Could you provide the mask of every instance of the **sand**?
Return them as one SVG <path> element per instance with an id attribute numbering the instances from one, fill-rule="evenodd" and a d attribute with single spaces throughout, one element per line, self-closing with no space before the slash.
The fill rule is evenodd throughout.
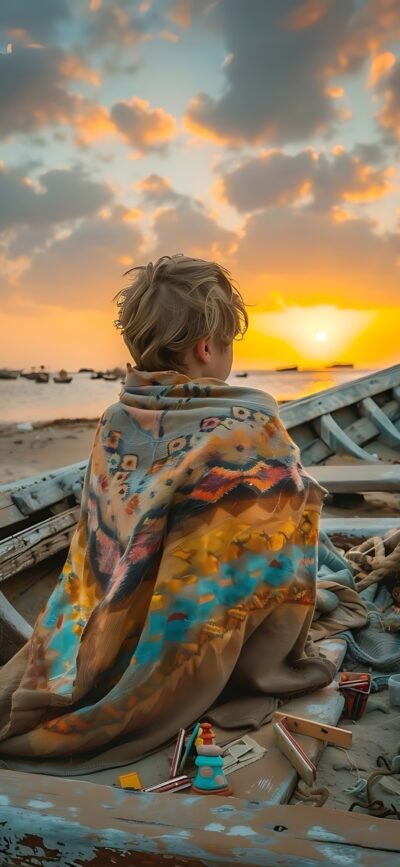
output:
<path id="1" fill-rule="evenodd" d="M 377 756 L 384 755 L 389 761 L 395 756 L 400 754 L 400 707 L 392 707 L 389 702 L 388 689 L 377 693 L 372 693 L 369 697 L 365 713 L 359 721 L 355 722 L 343 716 L 337 725 L 352 731 L 353 741 L 351 749 L 347 750 L 328 745 L 318 765 L 316 787 L 328 787 L 330 795 L 322 809 L 332 807 L 347 810 L 358 796 L 346 790 L 355 786 L 359 780 L 367 778 L 373 771 L 377 770 Z M 373 786 L 373 796 L 388 805 L 393 802 L 400 811 L 400 774 L 393 777 L 382 777 L 383 785 L 377 780 Z M 390 792 L 385 789 L 385 785 L 396 787 L 397 791 Z M 298 799 L 295 795 L 290 803 L 297 803 Z M 356 812 L 364 812 L 357 807 Z"/>
<path id="2" fill-rule="evenodd" d="M 48 424 L 38 423 L 30 432 L 21 432 L 16 425 L 3 426 L 0 430 L 0 484 L 5 484 L 49 470 L 58 468 L 88 458 L 90 453 L 97 424 L 97 420 L 62 420 Z"/>

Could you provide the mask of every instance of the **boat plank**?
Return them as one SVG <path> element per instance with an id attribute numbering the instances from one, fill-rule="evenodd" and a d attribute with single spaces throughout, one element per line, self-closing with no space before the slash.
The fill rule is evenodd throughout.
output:
<path id="1" fill-rule="evenodd" d="M 379 459 L 363 449 L 340 427 L 331 414 L 327 413 L 314 423 L 317 430 L 322 440 L 331 448 L 334 453 L 341 454 L 347 454 L 357 459 L 369 462 L 373 462 Z"/>
<path id="2" fill-rule="evenodd" d="M 351 492 L 377 491 L 381 492 L 388 491 L 400 492 L 400 465 L 379 463 L 370 465 L 339 465 L 331 464 L 319 466 L 310 466 L 306 467 L 308 473 L 330 492 L 353 493 Z"/>
<path id="3" fill-rule="evenodd" d="M 52 506 L 72 495 L 79 501 L 88 461 L 83 461 L 59 469 L 45 475 L 35 476 L 14 483 L 0 486 L 0 528 L 4 528 L 22 521 L 44 508 Z"/>
<path id="4" fill-rule="evenodd" d="M 79 507 L 75 507 L 52 517 L 33 526 L 19 532 L 7 538 L 0 542 L 0 583 L 21 571 L 47 558 L 58 551 L 67 548 L 79 517 Z"/>
<path id="5" fill-rule="evenodd" d="M 0 661 L 3 662 L 8 660 L 32 635 L 32 628 L 24 618 L 0 591 Z M 2 656 L 4 652 L 7 656 Z"/>
<path id="6" fill-rule="evenodd" d="M 0 770 L 1 819 L 0 836 L 0 857 L 8 867 L 26 867 L 35 863 L 46 867 L 55 863 L 67 864 L 71 867 L 95 867 L 133 863 L 139 867 L 155 867 L 172 864 L 176 867 L 219 867 L 236 864 L 242 867 L 298 867 L 299 861 L 308 867 L 318 867 L 322 864 L 356 864 L 360 867 L 381 867 L 385 863 L 400 867 L 397 822 L 326 808 L 316 814 L 315 807 L 301 806 L 294 808 L 287 805 L 266 808 L 264 803 L 217 796 L 195 796 L 185 793 L 156 794 L 144 793 L 134 794 L 108 786 Z"/>
<path id="7" fill-rule="evenodd" d="M 280 412 L 282 420 L 287 427 L 291 428 L 307 421 L 311 421 L 327 413 L 331 413 L 346 406 L 356 403 L 367 397 L 371 397 L 400 387 L 400 365 L 396 365 L 377 373 L 357 379 L 348 384 L 337 386 L 309 397 L 289 402 L 281 407 Z"/>
<path id="8" fill-rule="evenodd" d="M 392 422 L 383 410 L 372 398 L 369 397 L 362 400 L 359 405 L 361 411 L 365 416 L 371 420 L 381 435 L 383 442 L 396 449 L 400 449 L 400 433 Z"/>
<path id="9" fill-rule="evenodd" d="M 379 453 L 379 431 L 372 421 L 364 416 L 362 416 L 343 428 L 345 434 L 358 445 L 362 446 L 371 441 L 377 440 L 374 446 Z M 307 465 L 314 464 L 318 464 L 335 454 L 335 449 L 334 445 L 328 445 L 319 438 L 311 442 L 301 449 L 303 463 Z M 398 404 L 394 401 L 389 401 L 383 405 L 382 410 L 392 422 L 400 416 L 400 410 Z M 298 425 L 290 429 L 292 437 L 296 440 L 296 428 Z M 314 428 L 316 424 L 314 421 Z"/>

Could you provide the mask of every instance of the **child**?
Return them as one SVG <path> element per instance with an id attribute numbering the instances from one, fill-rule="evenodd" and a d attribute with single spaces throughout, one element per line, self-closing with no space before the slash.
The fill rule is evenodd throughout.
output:
<path id="1" fill-rule="evenodd" d="M 315 554 L 323 490 L 301 469 L 298 450 L 281 424 L 274 399 L 261 391 L 225 385 L 232 364 L 232 340 L 245 332 L 248 323 L 244 304 L 227 271 L 217 264 L 183 256 L 164 256 L 153 264 L 131 270 L 132 282 L 119 296 L 119 317 L 117 323 L 136 366 L 130 368 L 119 402 L 106 409 L 98 425 L 85 483 L 80 518 L 60 580 L 37 622 L 31 640 L 3 670 L 0 714 L 2 753 L 54 757 L 104 749 L 121 737 L 130 737 L 130 759 L 155 748 L 208 711 L 227 685 L 245 694 L 289 695 L 330 683 L 335 670 L 326 659 L 306 656 L 304 649 L 314 608 L 316 571 Z"/>

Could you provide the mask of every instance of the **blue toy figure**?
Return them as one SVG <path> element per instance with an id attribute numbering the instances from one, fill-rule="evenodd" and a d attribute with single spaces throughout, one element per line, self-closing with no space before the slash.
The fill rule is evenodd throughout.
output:
<path id="1" fill-rule="evenodd" d="M 221 755 L 222 749 L 213 743 L 214 738 L 211 727 L 208 723 L 207 727 L 208 731 L 204 732 L 207 743 L 196 743 L 197 755 L 195 762 L 197 772 L 192 787 L 192 791 L 201 794 L 211 794 L 232 795 L 233 791 L 229 786 L 225 775 L 223 771 L 223 760 Z"/>

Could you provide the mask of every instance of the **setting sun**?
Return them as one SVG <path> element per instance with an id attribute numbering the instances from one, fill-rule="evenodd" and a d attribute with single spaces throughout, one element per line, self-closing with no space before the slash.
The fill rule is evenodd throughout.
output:
<path id="1" fill-rule="evenodd" d="M 318 342 L 324 342 L 328 339 L 328 335 L 326 331 L 320 330 L 321 331 L 317 331 L 314 335 L 315 340 Z"/>

